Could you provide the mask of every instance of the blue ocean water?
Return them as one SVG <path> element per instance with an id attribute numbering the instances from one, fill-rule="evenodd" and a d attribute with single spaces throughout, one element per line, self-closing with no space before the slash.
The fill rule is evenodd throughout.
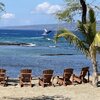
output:
<path id="1" fill-rule="evenodd" d="M 56 45 L 53 38 L 56 33 L 56 31 L 52 31 L 51 33 L 46 36 L 42 36 L 43 32 L 42 30 L 0 30 L 0 42 L 13 43 L 28 43 L 29 45 L 18 46 L 16 45 L 1 45 L 0 48 L 0 68 L 5 68 L 9 77 L 18 77 L 19 73 L 22 68 L 30 68 L 33 70 L 33 74 L 34 76 L 38 76 L 41 75 L 42 71 L 45 69 L 54 69 L 55 72 L 53 73 L 56 75 L 60 75 L 63 73 L 63 69 L 66 68 L 70 67 L 74 68 L 74 72 L 77 73 L 79 73 L 82 67 L 85 66 L 90 66 L 91 71 L 92 70 L 91 63 L 90 59 L 87 58 L 79 51 L 72 45 L 68 45 L 70 44 L 64 41 L 66 40 L 61 39 Z M 98 65 L 100 64 L 99 60 L 100 56 L 99 54 L 97 58 L 98 60 Z"/>

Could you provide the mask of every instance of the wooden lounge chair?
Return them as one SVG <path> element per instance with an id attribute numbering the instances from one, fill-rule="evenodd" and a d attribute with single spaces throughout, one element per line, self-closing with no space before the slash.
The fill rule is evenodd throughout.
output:
<path id="1" fill-rule="evenodd" d="M 32 70 L 30 69 L 22 69 L 20 72 L 20 78 L 19 76 L 20 86 L 23 87 L 23 85 L 30 85 L 32 88 L 32 81 L 31 83 L 32 79 Z"/>
<path id="2" fill-rule="evenodd" d="M 73 75 L 73 82 L 76 82 L 80 84 L 83 83 L 81 82 L 85 83 L 89 82 L 89 67 L 83 67 L 79 76 L 78 76 L 74 74 Z M 86 75 L 88 75 L 88 79 L 85 78 Z"/>
<path id="3" fill-rule="evenodd" d="M 57 76 L 57 84 L 67 86 L 65 85 L 69 85 L 73 83 L 71 82 L 70 79 L 73 74 L 73 69 L 71 68 L 66 68 L 68 69 L 64 69 L 63 77 Z"/>
<path id="4" fill-rule="evenodd" d="M 41 78 L 39 78 L 39 84 L 38 82 L 39 85 L 44 87 L 48 85 L 50 85 L 48 86 L 52 85 L 51 78 L 52 80 L 53 74 L 54 71 L 50 69 L 46 70 L 45 71 L 44 69 L 43 74 Z"/>
<path id="5" fill-rule="evenodd" d="M 0 69 L 0 84 L 4 86 L 6 86 L 8 83 L 8 76 L 6 76 L 6 70 L 4 69 Z"/>

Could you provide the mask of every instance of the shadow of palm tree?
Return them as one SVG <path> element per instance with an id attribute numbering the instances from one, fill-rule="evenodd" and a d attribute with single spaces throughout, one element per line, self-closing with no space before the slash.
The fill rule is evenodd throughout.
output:
<path id="1" fill-rule="evenodd" d="M 57 96 L 59 95 L 55 96 L 47 96 L 43 95 L 41 96 L 29 98 L 23 98 L 25 97 L 17 98 L 5 97 L 1 98 L 4 100 L 7 100 L 5 99 L 10 100 L 71 100 L 71 98 L 62 96 Z"/>

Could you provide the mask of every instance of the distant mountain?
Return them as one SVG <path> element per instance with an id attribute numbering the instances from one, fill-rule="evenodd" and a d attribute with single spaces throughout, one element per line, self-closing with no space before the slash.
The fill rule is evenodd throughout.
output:
<path id="1" fill-rule="evenodd" d="M 77 28 L 77 24 L 75 23 L 66 23 L 68 24 L 65 23 L 61 24 L 63 23 L 59 24 L 49 24 L 35 25 L 31 25 L 19 26 L 15 26 L 1 27 L 0 29 L 5 29 L 9 30 L 7 29 L 14 30 L 45 30 L 43 29 L 52 30 L 58 30 L 59 28 L 63 28 L 63 27 L 68 29 L 71 30 L 75 30 Z M 100 21 L 98 21 L 97 24 L 97 30 L 100 30 Z"/>
<path id="2" fill-rule="evenodd" d="M 18 26 L 12 26 L 4 27 L 0 28 L 1 29 L 8 29 L 13 30 L 11 29 L 16 30 L 45 30 L 43 29 L 52 30 L 57 30 L 59 28 L 63 27 L 74 30 L 75 28 L 75 24 L 67 24 L 63 23 L 65 24 L 48 24 L 36 25 L 32 25 Z"/>

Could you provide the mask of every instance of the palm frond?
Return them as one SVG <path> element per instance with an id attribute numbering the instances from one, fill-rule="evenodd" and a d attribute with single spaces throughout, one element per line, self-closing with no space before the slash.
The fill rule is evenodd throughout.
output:
<path id="1" fill-rule="evenodd" d="M 96 33 L 96 19 L 94 11 L 91 7 L 89 10 L 89 21 L 91 28 L 92 32 L 91 35 L 95 37 Z"/>
<path id="2" fill-rule="evenodd" d="M 81 21 L 78 21 L 77 25 L 78 29 L 82 34 L 83 35 L 86 37 L 87 37 L 87 33 L 86 29 L 84 25 Z"/>
<path id="3" fill-rule="evenodd" d="M 86 23 L 86 24 L 83 23 L 81 21 L 78 21 L 78 25 L 77 26 L 78 26 L 78 29 L 80 31 L 80 33 L 84 39 L 83 41 L 87 44 L 91 45 L 92 42 L 92 43 L 94 38 L 92 38 L 93 37 L 91 32 L 92 32 L 91 25 L 89 23 Z M 92 42 L 91 42 L 92 41 Z"/>
<path id="4" fill-rule="evenodd" d="M 85 42 L 82 42 L 74 33 L 67 31 L 69 30 L 63 29 L 61 30 L 60 30 L 58 34 L 55 36 L 55 40 L 57 41 L 58 39 L 62 37 L 69 41 L 69 43 L 73 44 L 77 47 L 78 47 L 87 57 L 89 53 L 88 50 L 87 46 L 83 43 Z"/>
<path id="5" fill-rule="evenodd" d="M 96 21 L 94 11 L 91 7 L 89 10 L 89 21 L 85 24 L 80 21 L 78 21 L 78 29 L 80 32 L 80 34 L 81 32 L 83 36 L 84 34 L 84 41 L 85 39 L 84 43 L 85 42 L 90 46 L 94 40 L 96 33 Z"/>
<path id="6" fill-rule="evenodd" d="M 89 10 L 89 19 L 91 23 L 94 23 L 96 20 L 94 11 L 91 7 Z"/>
<path id="7" fill-rule="evenodd" d="M 94 45 L 98 47 L 100 47 L 100 31 L 98 32 L 97 33 L 94 39 L 93 44 Z"/>

